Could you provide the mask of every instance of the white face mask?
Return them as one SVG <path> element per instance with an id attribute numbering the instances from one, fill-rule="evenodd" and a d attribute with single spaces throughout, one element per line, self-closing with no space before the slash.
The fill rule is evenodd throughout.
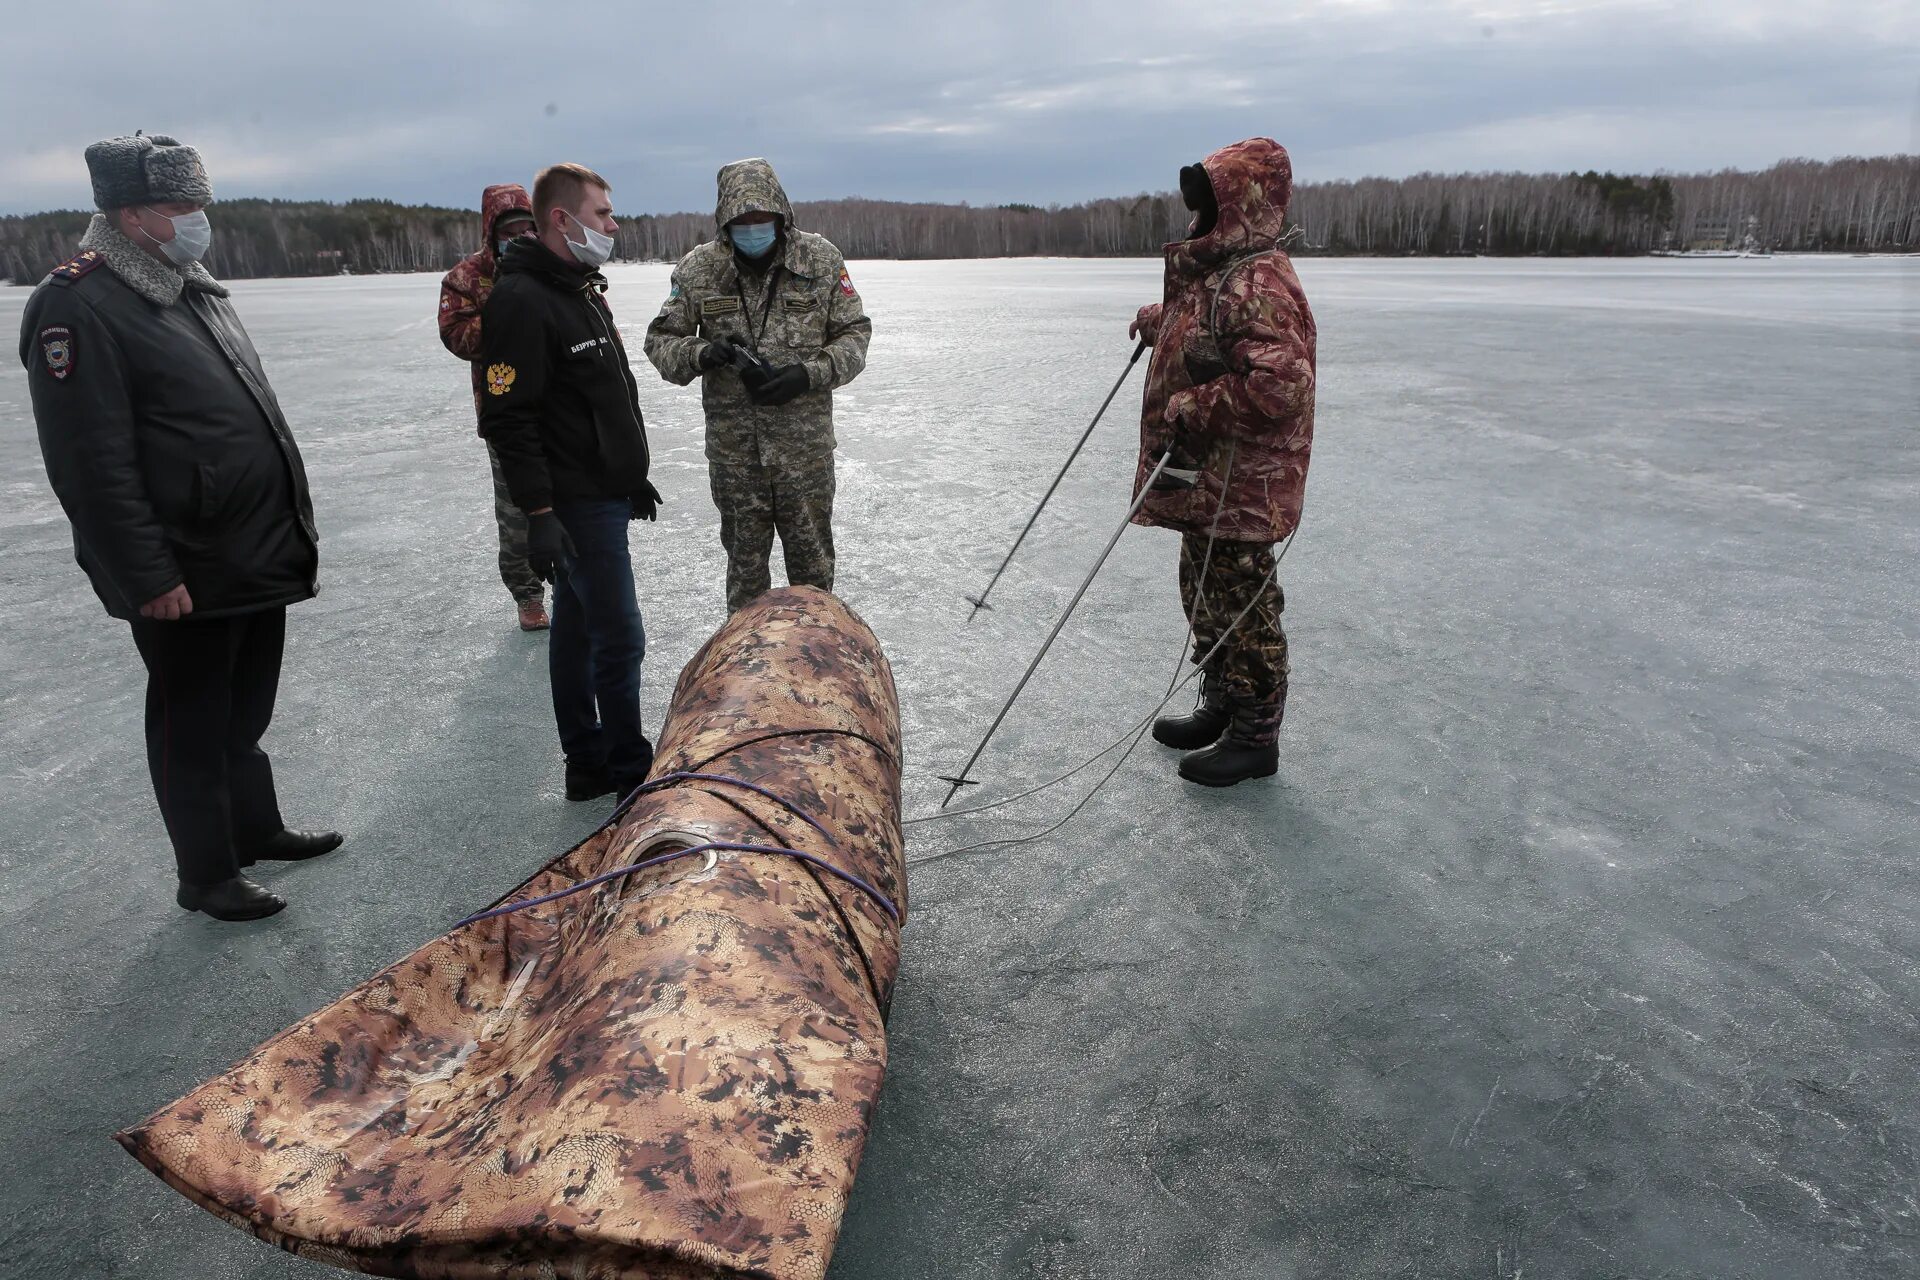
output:
<path id="1" fill-rule="evenodd" d="M 141 227 L 137 228 L 171 261 L 181 267 L 200 261 L 210 247 L 212 235 L 210 221 L 204 211 L 196 211 L 185 215 L 171 216 L 162 214 L 150 207 L 145 207 L 146 211 L 167 219 L 172 225 L 175 237 L 169 241 L 160 241 Z"/>
<path id="2" fill-rule="evenodd" d="M 614 246 L 613 237 L 586 226 L 569 213 L 569 217 L 587 238 L 584 244 L 576 242 L 569 237 L 564 239 L 577 260 L 583 265 L 596 268 L 604 264 L 611 257 Z"/>

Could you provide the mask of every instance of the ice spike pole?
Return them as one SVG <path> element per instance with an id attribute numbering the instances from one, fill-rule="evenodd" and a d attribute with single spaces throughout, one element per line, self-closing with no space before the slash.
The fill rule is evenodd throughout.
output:
<path id="1" fill-rule="evenodd" d="M 1163 454 L 1141 486 L 1127 513 L 1015 686 L 963 768 L 957 775 L 941 777 L 952 785 L 940 808 L 945 809 L 962 786 L 971 782 L 968 775 L 1073 612 L 1101 569 L 1122 535 L 1152 491 L 1153 485 L 1167 465 L 1172 453 L 1170 449 Z"/>
<path id="2" fill-rule="evenodd" d="M 968 617 L 969 623 L 981 609 L 990 609 L 987 598 L 1090 437 L 1097 424 L 1147 347 L 1147 342 L 1143 337 L 1136 346 L 1126 366 L 1060 469 L 984 590 L 977 596 L 964 597 L 974 606 Z"/>

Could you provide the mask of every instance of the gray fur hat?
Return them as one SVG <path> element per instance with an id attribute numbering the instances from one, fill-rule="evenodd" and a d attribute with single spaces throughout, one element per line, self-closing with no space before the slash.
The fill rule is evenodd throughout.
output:
<path id="1" fill-rule="evenodd" d="M 85 151 L 96 206 L 103 211 L 154 203 L 174 202 L 204 204 L 212 202 L 213 190 L 198 151 L 166 135 L 145 135 L 139 132 L 132 136 L 115 137 L 91 144 Z"/>

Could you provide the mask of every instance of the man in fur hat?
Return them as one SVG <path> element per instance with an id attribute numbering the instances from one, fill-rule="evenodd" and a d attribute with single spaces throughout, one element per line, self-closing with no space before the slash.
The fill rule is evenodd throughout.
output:
<path id="1" fill-rule="evenodd" d="M 281 663 L 286 607 L 317 594 L 317 536 L 302 458 L 254 348 L 222 285 L 200 264 L 211 243 L 211 186 L 198 152 L 168 136 L 136 134 L 97 142 L 85 150 L 98 212 L 74 255 L 37 287 L 24 310 L 20 348 L 49 479 L 73 526 L 76 556 L 110 615 L 126 622 L 147 669 L 146 744 L 152 781 L 177 862 L 179 905 L 225 920 L 250 920 L 278 912 L 286 903 L 243 873 L 257 861 L 300 861 L 340 845 L 339 834 L 288 831 L 278 808 L 271 764 L 259 744 L 271 720 Z"/>

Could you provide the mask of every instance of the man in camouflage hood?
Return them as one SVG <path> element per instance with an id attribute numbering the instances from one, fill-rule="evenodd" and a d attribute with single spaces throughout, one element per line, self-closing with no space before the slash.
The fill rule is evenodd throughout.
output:
<path id="1" fill-rule="evenodd" d="M 1316 325 L 1282 243 L 1291 185 L 1290 160 L 1284 148 L 1268 138 L 1253 138 L 1222 149 L 1181 171 L 1181 193 L 1196 216 L 1188 238 L 1165 246 L 1164 302 L 1140 308 L 1132 329 L 1154 347 L 1144 399 L 1136 490 L 1163 455 L 1194 478 L 1190 485 L 1155 485 L 1134 521 L 1181 531 L 1180 585 L 1199 663 L 1226 637 L 1203 671 L 1200 704 L 1192 714 L 1156 720 L 1153 735 L 1163 744 L 1192 751 L 1178 766 L 1183 778 L 1206 785 L 1224 786 L 1277 772 L 1277 736 L 1286 698 L 1289 666 L 1272 544 L 1292 534 L 1300 519 L 1314 420 Z"/>
<path id="2" fill-rule="evenodd" d="M 769 556 L 777 530 L 790 584 L 833 588 L 834 559 L 831 519 L 834 488 L 832 390 L 855 378 L 864 367 L 871 326 L 838 249 L 823 237 L 794 227 L 790 203 L 770 164 L 760 158 L 726 164 L 718 173 L 717 238 L 688 253 L 674 270 L 670 294 L 648 329 L 644 351 L 665 379 L 681 386 L 701 377 L 712 492 L 721 517 L 721 539 L 728 555 L 727 602 L 734 611 L 770 587 Z"/>
<path id="3" fill-rule="evenodd" d="M 512 240 L 535 233 L 534 213 L 530 196 L 520 183 L 491 184 L 484 189 L 481 209 L 482 247 L 463 259 L 443 278 L 438 315 L 439 332 L 444 346 L 454 355 L 469 361 L 477 417 L 486 385 L 485 365 L 481 360 L 481 318 L 497 276 L 499 255 Z M 513 504 L 497 454 L 490 442 L 487 446 L 492 471 L 499 546 L 498 564 L 502 579 L 515 600 L 520 628 L 530 632 L 549 627 L 542 584 L 527 561 L 527 523 L 525 514 Z"/>

